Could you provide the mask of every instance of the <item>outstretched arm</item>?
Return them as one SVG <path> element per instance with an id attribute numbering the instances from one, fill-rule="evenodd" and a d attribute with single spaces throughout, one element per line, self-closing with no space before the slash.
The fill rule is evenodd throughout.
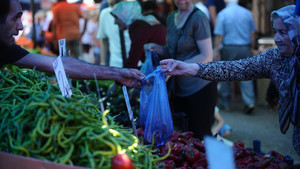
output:
<path id="1" fill-rule="evenodd" d="M 63 56 L 62 59 L 66 73 L 70 78 L 79 79 L 83 80 L 84 79 L 94 79 L 94 73 L 98 79 L 105 80 L 113 80 L 129 87 L 140 87 L 140 82 L 145 76 L 139 71 L 135 69 L 124 69 L 118 68 L 91 64 L 71 57 Z M 36 69 L 40 71 L 54 73 L 53 66 L 52 64 L 56 58 L 56 57 L 34 54 L 29 54 L 24 57 L 15 63 L 15 65 L 23 67 L 31 68 L 35 67 Z"/>
<path id="2" fill-rule="evenodd" d="M 215 61 L 207 63 L 188 63 L 177 60 L 171 59 L 167 59 L 160 61 L 160 67 L 165 73 L 167 75 L 194 76 L 213 81 L 234 81 L 251 80 L 261 78 L 269 78 L 271 70 L 272 62 L 268 60 L 265 53 L 262 53 L 255 57 L 244 59 L 232 61 Z M 272 51 L 270 51 L 269 54 L 272 56 Z"/>

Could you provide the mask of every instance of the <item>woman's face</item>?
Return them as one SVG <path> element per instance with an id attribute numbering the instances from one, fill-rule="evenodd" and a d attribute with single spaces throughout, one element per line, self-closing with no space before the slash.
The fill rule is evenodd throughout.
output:
<path id="1" fill-rule="evenodd" d="M 274 18 L 273 22 L 274 40 L 277 46 L 280 53 L 284 56 L 291 56 L 294 52 L 294 48 L 291 43 L 288 32 L 288 28 L 283 22 L 281 18 L 277 17 L 275 18 Z"/>
<path id="2" fill-rule="evenodd" d="M 183 11 L 188 11 L 191 4 L 192 3 L 191 0 L 174 0 L 175 5 L 177 6 L 178 10 Z"/>

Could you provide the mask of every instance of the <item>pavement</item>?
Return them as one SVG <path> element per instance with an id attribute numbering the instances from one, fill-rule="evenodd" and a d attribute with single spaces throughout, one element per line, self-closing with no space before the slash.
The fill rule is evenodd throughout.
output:
<path id="1" fill-rule="evenodd" d="M 280 131 L 279 124 L 278 112 L 271 111 L 266 104 L 256 106 L 252 114 L 247 114 L 243 112 L 244 105 L 242 99 L 238 96 L 232 99 L 231 107 L 229 111 L 219 110 L 226 123 L 232 127 L 232 132 L 227 139 L 233 142 L 242 141 L 246 147 L 253 147 L 253 140 L 260 140 L 261 144 L 261 152 L 267 153 L 272 150 L 276 151 L 282 154 L 291 156 L 294 160 L 294 164 L 300 164 L 300 157 L 295 151 L 292 145 L 292 124 L 286 134 L 282 134 Z"/>

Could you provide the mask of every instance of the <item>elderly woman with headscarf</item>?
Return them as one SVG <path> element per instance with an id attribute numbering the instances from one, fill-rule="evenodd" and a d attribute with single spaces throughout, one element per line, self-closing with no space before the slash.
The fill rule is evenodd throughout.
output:
<path id="1" fill-rule="evenodd" d="M 169 75 L 174 75 L 193 76 L 202 78 L 213 81 L 234 81 L 249 80 L 263 78 L 270 78 L 274 83 L 280 94 L 279 103 L 279 116 L 280 130 L 285 135 L 291 122 L 294 126 L 293 133 L 293 144 L 296 151 L 300 156 L 300 112 L 299 93 L 300 85 L 299 80 L 300 76 L 299 72 L 300 42 L 300 17 L 295 14 L 295 5 L 290 5 L 277 10 L 273 11 L 271 15 L 271 19 L 273 26 L 274 34 L 274 38 L 277 48 L 275 49 L 270 49 L 251 58 L 234 61 L 216 61 L 204 64 L 198 63 L 191 64 L 172 59 L 164 60 L 160 62 L 162 69 Z"/>
<path id="2" fill-rule="evenodd" d="M 145 60 L 144 45 L 148 43 L 155 43 L 165 45 L 166 29 L 163 25 L 162 26 L 155 17 L 151 15 L 146 16 L 142 15 L 142 9 L 138 1 L 124 1 L 123 2 L 117 3 L 113 9 L 111 13 L 115 18 L 115 23 L 120 26 L 118 27 L 122 30 L 129 29 L 129 34 L 131 41 L 131 45 L 128 58 L 124 62 L 124 67 L 131 68 L 137 68 L 139 61 L 144 62 Z"/>

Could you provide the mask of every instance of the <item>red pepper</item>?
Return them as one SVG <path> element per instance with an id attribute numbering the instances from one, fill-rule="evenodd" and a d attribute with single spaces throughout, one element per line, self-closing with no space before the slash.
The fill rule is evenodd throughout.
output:
<path id="1" fill-rule="evenodd" d="M 182 143 L 177 143 L 176 145 L 175 143 L 173 147 L 172 145 L 171 154 L 172 154 L 176 156 L 180 155 L 182 151 L 182 149 L 183 149 L 185 145 Z"/>
<path id="2" fill-rule="evenodd" d="M 270 165 L 270 159 L 264 158 L 266 159 L 263 159 L 254 163 L 254 167 L 258 169 L 263 169 L 268 168 L 266 167 Z"/>
<path id="3" fill-rule="evenodd" d="M 201 143 L 200 139 L 196 138 L 191 138 L 190 141 L 193 145 L 193 147 L 194 147 L 200 151 L 201 152 L 205 152 L 205 147 L 203 143 Z"/>
<path id="4" fill-rule="evenodd" d="M 281 166 L 277 164 L 272 164 L 272 163 L 266 168 L 269 169 L 277 169 L 288 168 L 288 166 Z"/>
<path id="5" fill-rule="evenodd" d="M 180 167 L 175 168 L 178 169 L 189 169 L 190 167 L 189 168 L 189 163 L 186 161 L 184 162 L 183 163 Z"/>
<path id="6" fill-rule="evenodd" d="M 206 169 L 200 166 L 199 167 L 193 168 L 191 169 Z"/>
<path id="7" fill-rule="evenodd" d="M 180 133 L 178 132 L 174 132 L 170 139 L 170 141 L 174 141 L 175 142 L 179 139 Z"/>
<path id="8" fill-rule="evenodd" d="M 185 146 L 185 154 L 184 154 L 186 159 L 192 164 L 193 163 L 198 159 L 200 158 L 200 153 L 196 148 L 189 146 Z"/>
<path id="9" fill-rule="evenodd" d="M 159 154 L 160 158 L 161 157 L 167 154 L 167 153 L 169 149 L 168 144 L 164 144 L 164 145 L 158 147 L 160 151 Z M 170 147 L 173 147 L 174 145 L 174 143 L 172 142 L 168 142 L 170 143 Z"/>
<path id="10" fill-rule="evenodd" d="M 184 158 L 182 156 L 178 155 L 177 156 L 173 154 L 170 154 L 167 159 L 169 160 L 173 160 L 176 164 L 176 165 L 182 162 L 183 160 L 184 162 Z"/>
<path id="11" fill-rule="evenodd" d="M 281 154 L 275 151 L 271 151 L 267 154 L 271 154 L 269 155 L 272 156 L 281 160 L 284 161 L 284 156 Z"/>
<path id="12" fill-rule="evenodd" d="M 118 154 L 114 156 L 111 160 L 111 165 L 112 169 L 134 169 L 133 165 L 131 161 L 131 160 L 126 153 L 122 153 L 124 154 Z"/>
<path id="13" fill-rule="evenodd" d="M 245 146 L 243 142 L 238 142 L 240 141 L 234 143 L 234 147 L 242 148 L 246 147 Z"/>
<path id="14" fill-rule="evenodd" d="M 189 140 L 185 138 L 180 138 L 179 137 L 178 142 L 182 143 L 186 145 L 190 145 L 191 144 Z"/>
<path id="15" fill-rule="evenodd" d="M 204 153 L 200 153 L 200 158 L 195 161 L 192 166 L 192 169 L 199 169 L 206 168 L 208 164 L 207 163 L 206 157 Z"/>
<path id="16" fill-rule="evenodd" d="M 236 160 L 236 164 L 238 165 L 242 165 L 247 166 L 249 164 L 254 162 L 254 160 L 251 156 L 248 156 L 244 157 L 238 160 Z"/>
<path id="17" fill-rule="evenodd" d="M 189 139 L 195 134 L 193 132 L 189 131 L 182 133 L 181 137 L 186 138 L 184 139 Z"/>
<path id="18" fill-rule="evenodd" d="M 158 163 L 162 163 L 162 167 L 165 169 L 172 169 L 176 168 L 176 166 L 173 160 L 164 160 Z"/>
<path id="19" fill-rule="evenodd" d="M 234 156 L 235 160 L 238 160 L 242 158 L 247 156 L 248 155 L 245 149 L 238 146 L 234 146 L 233 151 L 234 149 Z"/>

